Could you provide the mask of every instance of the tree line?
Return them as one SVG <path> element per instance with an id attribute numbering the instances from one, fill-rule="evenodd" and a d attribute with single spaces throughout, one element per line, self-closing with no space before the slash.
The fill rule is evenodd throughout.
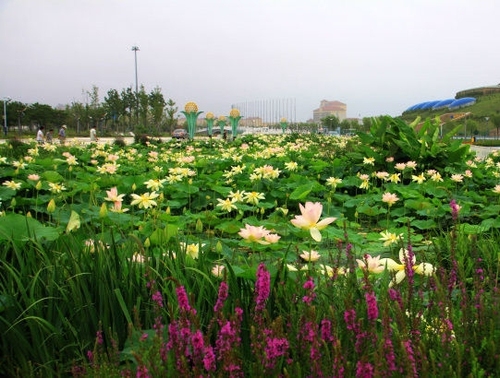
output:
<path id="1" fill-rule="evenodd" d="M 73 102 L 63 107 L 55 108 L 49 105 L 38 103 L 28 104 L 17 101 L 8 101 L 4 104 L 2 99 L 2 108 L 5 106 L 9 134 L 21 134 L 34 131 L 42 125 L 46 129 L 57 128 L 64 124 L 77 135 L 86 133 L 94 126 L 98 129 L 101 135 L 122 134 L 130 132 L 154 135 L 172 131 L 177 123 L 176 115 L 178 108 L 172 99 L 165 99 L 160 88 L 156 87 L 148 93 L 142 85 L 137 93 L 131 87 L 120 90 L 112 89 L 108 91 L 103 101 L 100 101 L 98 86 L 93 86 L 90 91 L 83 91 L 84 102 Z M 5 112 L 2 119 L 2 126 L 4 126 L 5 118 Z"/>

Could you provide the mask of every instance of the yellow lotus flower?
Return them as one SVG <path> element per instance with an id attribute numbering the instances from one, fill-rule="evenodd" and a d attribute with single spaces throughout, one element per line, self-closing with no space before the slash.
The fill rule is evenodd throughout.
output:
<path id="1" fill-rule="evenodd" d="M 153 200 L 159 196 L 160 195 L 155 192 L 147 192 L 141 195 L 133 194 L 131 194 L 131 195 L 134 200 L 131 203 L 131 205 L 136 205 L 140 208 L 148 209 L 149 208 L 157 205 L 157 202 Z"/>
<path id="2" fill-rule="evenodd" d="M 1 185 L 3 185 L 13 190 L 18 190 L 20 189 L 22 184 L 19 182 L 10 181 L 6 181 Z"/>
<path id="3" fill-rule="evenodd" d="M 380 232 L 381 237 L 382 236 L 379 240 L 380 240 L 384 241 L 383 245 L 385 246 L 389 246 L 396 243 L 402 239 L 402 236 L 403 234 L 398 235 L 390 232 L 388 230 Z"/>
<path id="4" fill-rule="evenodd" d="M 322 238 L 320 231 L 325 228 L 329 224 L 335 221 L 337 219 L 334 217 L 329 217 L 319 221 L 322 213 L 323 205 L 317 201 L 316 203 L 310 202 L 306 202 L 305 205 L 299 204 L 301 215 L 296 215 L 295 218 L 290 221 L 295 226 L 302 229 L 310 231 L 311 236 L 315 241 L 320 242 Z"/>
<path id="5" fill-rule="evenodd" d="M 232 198 L 228 198 L 224 200 L 222 199 L 217 199 L 218 203 L 219 202 L 216 206 L 221 208 L 223 210 L 230 212 L 234 209 L 238 209 L 237 208 L 234 204 L 236 201 L 236 199 Z"/>
<path id="6" fill-rule="evenodd" d="M 409 256 L 409 251 L 403 248 L 399 249 L 399 258 L 401 265 L 392 259 L 388 258 L 380 259 L 380 263 L 384 266 L 390 271 L 397 272 L 394 277 L 389 286 L 391 287 L 395 284 L 399 284 L 406 276 L 406 272 L 405 268 L 408 263 L 409 266 L 415 273 L 423 275 L 429 276 L 433 274 L 435 269 L 432 264 L 428 263 L 421 263 L 415 266 L 416 260 L 415 255 Z"/>

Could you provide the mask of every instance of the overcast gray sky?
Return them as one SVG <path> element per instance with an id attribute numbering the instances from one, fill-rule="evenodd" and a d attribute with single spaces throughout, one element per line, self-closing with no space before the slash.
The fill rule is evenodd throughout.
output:
<path id="1" fill-rule="evenodd" d="M 27 103 L 39 102 L 51 105 L 86 102 L 82 93 L 97 85 L 102 100 L 109 89 L 135 88 L 134 54 L 130 48 L 136 44 L 140 49 L 137 54 L 139 84 L 143 84 L 148 92 L 158 85 L 166 98 L 172 98 L 181 109 L 187 101 L 196 101 L 201 111 L 227 115 L 232 104 L 275 99 L 294 99 L 297 121 L 306 121 L 323 98 L 347 103 L 347 117 L 367 117 L 383 114 L 398 115 L 414 103 L 451 98 L 461 89 L 500 83 L 500 2 L 496 0 L 100 0 L 0 0 L 0 96 Z"/>

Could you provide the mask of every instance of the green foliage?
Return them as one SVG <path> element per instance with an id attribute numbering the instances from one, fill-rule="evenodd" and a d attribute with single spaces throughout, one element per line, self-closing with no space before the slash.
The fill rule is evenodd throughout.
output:
<path id="1" fill-rule="evenodd" d="M 446 167 L 453 167 L 462 165 L 464 161 L 472 157 L 468 145 L 463 145 L 460 140 L 453 140 L 453 136 L 456 134 L 458 127 L 440 138 L 439 121 L 426 120 L 418 130 L 415 124 L 409 125 L 400 119 L 385 116 L 374 119 L 371 125 L 369 133 L 359 133 L 358 135 L 362 143 L 360 150 L 367 156 L 375 156 L 380 165 L 385 164 L 386 158 L 392 158 L 397 162 L 418 161 L 422 168 L 444 169 Z"/>
<path id="2" fill-rule="evenodd" d="M 500 155 L 492 153 L 487 160 L 474 160 L 471 152 L 448 135 L 440 140 L 435 123 L 428 121 L 418 129 L 391 118 L 372 120 L 370 132 L 354 138 L 291 134 L 272 136 L 243 136 L 235 142 L 195 139 L 188 144 L 155 143 L 155 139 L 131 145 L 31 146 L 16 158 L 8 145 L 1 146 L 0 225 L 0 376 L 61 376 L 85 367 L 88 375 L 120 376 L 120 370 L 141 368 L 158 369 L 159 376 L 190 376 L 187 367 L 207 376 L 199 359 L 160 349 L 168 341 L 167 326 L 189 320 L 189 333 L 202 332 L 204 346 L 214 346 L 225 323 L 232 321 L 241 341 L 217 362 L 217 374 L 224 376 L 230 363 L 239 363 L 246 376 L 320 376 L 337 375 L 354 376 L 360 362 L 372 365 L 378 375 L 390 371 L 386 340 L 390 340 L 397 360 L 398 374 L 412 375 L 414 357 L 419 375 L 446 376 L 490 375 L 499 369 L 495 348 L 498 343 L 498 251 L 500 236 L 498 183 Z M 401 247 L 411 248 L 418 263 L 430 263 L 437 269 L 433 274 L 408 277 L 388 291 L 395 272 L 369 274 L 357 267 L 367 254 L 396 260 Z M 310 230 L 296 228 L 291 222 L 306 202 L 321 203 L 321 218 L 337 218 L 320 231 L 321 241 L 312 239 Z M 264 308 L 256 311 L 256 275 L 262 262 L 272 278 Z M 274 243 L 246 240 L 237 234 L 247 225 L 262 227 L 281 238 Z M 220 312 L 213 312 L 221 279 L 229 285 L 228 296 Z M 196 314 L 187 315 L 179 304 L 176 289 L 183 287 Z M 286 339 L 289 346 L 271 362 L 267 361 L 268 346 Z M 379 313 L 375 321 L 368 318 L 367 294 L 375 295 Z M 329 342 L 320 338 L 323 319 L 332 325 Z M 309 262 L 300 254 L 316 250 L 319 260 Z M 155 195 L 150 202 L 130 203 L 146 193 Z M 398 195 L 392 204 L 383 200 L 384 193 Z M 216 278 L 211 269 L 219 265 L 225 266 Z M 88 364 L 87 351 L 94 351 L 93 364 Z M 461 369 L 442 368 L 444 360 Z M 354 311 L 354 326 L 345 320 Z M 450 203 L 458 203 L 462 208 L 454 211 Z M 221 206 L 229 198 L 230 210 Z M 95 336 L 102 331 L 102 344 Z M 244 311 L 239 321 L 236 309 Z"/>

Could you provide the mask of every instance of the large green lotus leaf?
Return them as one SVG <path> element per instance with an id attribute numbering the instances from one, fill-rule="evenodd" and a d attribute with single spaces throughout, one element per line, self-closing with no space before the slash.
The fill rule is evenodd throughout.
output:
<path id="1" fill-rule="evenodd" d="M 166 243 L 172 238 L 177 236 L 178 234 L 178 226 L 173 224 L 169 224 L 163 229 L 158 229 L 153 232 L 150 236 L 149 238 L 152 245 L 162 245 Z"/>
<path id="2" fill-rule="evenodd" d="M 305 184 L 307 185 L 302 185 L 296 188 L 290 195 L 290 199 L 295 200 L 301 200 L 307 197 L 312 190 L 314 185 L 310 184 Z"/>
<path id="3" fill-rule="evenodd" d="M 43 178 L 48 181 L 53 183 L 62 182 L 66 181 L 64 177 L 62 175 L 55 171 L 45 171 L 42 175 Z"/>
<path id="4" fill-rule="evenodd" d="M 51 241 L 56 240 L 59 236 L 57 229 L 49 226 L 45 226 L 36 220 L 35 219 L 18 214 L 9 214 L 3 217 L 0 217 L 0 240 L 11 240 L 17 244 L 24 243 L 30 240 L 39 240 L 37 241 L 47 240 Z"/>

